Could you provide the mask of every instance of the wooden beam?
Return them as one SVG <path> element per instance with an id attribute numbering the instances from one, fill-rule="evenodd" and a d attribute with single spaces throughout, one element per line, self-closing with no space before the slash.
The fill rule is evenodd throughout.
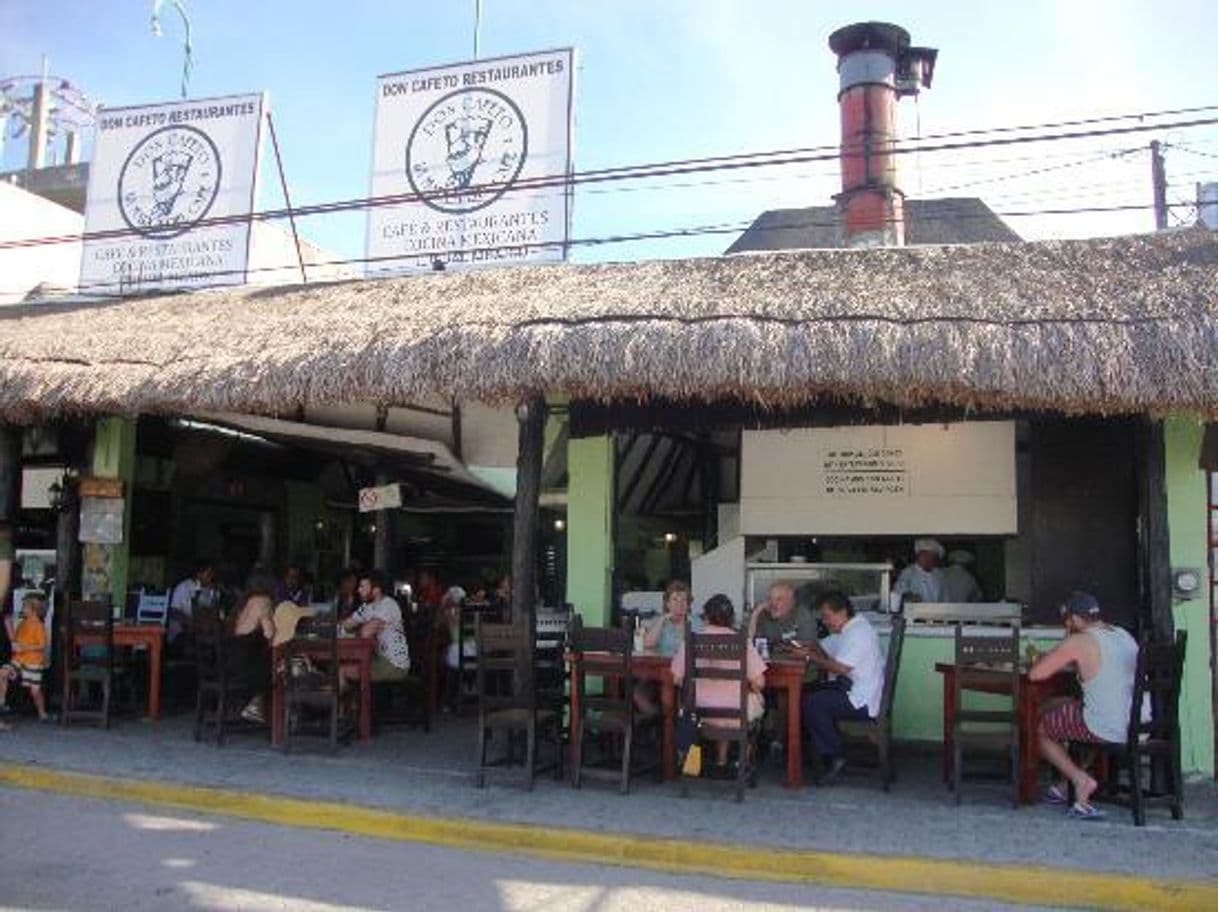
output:
<path id="1" fill-rule="evenodd" d="M 539 495 L 544 456 L 544 433 L 546 417 L 546 405 L 543 396 L 533 396 L 520 403 L 516 409 L 519 428 L 517 470 L 512 548 L 512 620 L 527 645 L 518 674 L 518 681 L 532 681 L 532 654 L 536 609 L 536 582 L 539 535 Z"/>
<path id="2" fill-rule="evenodd" d="M 6 425 L 0 427 L 0 523 L 14 523 L 19 510 L 19 499 L 22 453 L 22 434 L 21 427 Z"/>
<path id="3" fill-rule="evenodd" d="M 451 424 L 452 448 L 454 456 L 460 461 L 463 461 L 462 413 L 459 403 L 454 401 L 451 413 Z"/>
<path id="4" fill-rule="evenodd" d="M 630 481 L 622 490 L 618 499 L 619 509 L 625 510 L 629 508 L 630 501 L 645 474 L 653 456 L 662 439 L 662 435 L 652 433 L 649 444 Z M 622 463 L 623 467 L 638 441 L 643 438 L 641 434 L 634 434 L 622 457 Z"/>
<path id="5" fill-rule="evenodd" d="M 1139 442 L 1138 464 L 1140 535 L 1142 578 L 1143 626 L 1160 642 L 1169 642 L 1175 634 L 1172 612 L 1172 587 L 1169 528 L 1167 507 L 1164 427 L 1162 421 L 1146 419 L 1141 424 L 1137 437 Z"/>
<path id="6" fill-rule="evenodd" d="M 680 442 L 674 441 L 663 467 L 647 490 L 646 494 L 640 503 L 639 513 L 644 513 L 655 504 L 661 492 L 671 481 L 684 456 Z"/>

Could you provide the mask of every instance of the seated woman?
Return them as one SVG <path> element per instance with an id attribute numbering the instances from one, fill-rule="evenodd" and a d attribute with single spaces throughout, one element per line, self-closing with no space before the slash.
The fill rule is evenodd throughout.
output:
<path id="1" fill-rule="evenodd" d="M 273 580 L 261 577 L 250 577 L 239 609 L 233 621 L 232 632 L 226 651 L 226 662 L 233 679 L 245 682 L 250 698 L 240 716 L 248 722 L 266 723 L 265 701 L 271 685 L 271 644 L 275 636 L 275 625 L 273 619 Z"/>
<path id="2" fill-rule="evenodd" d="M 746 673 L 750 689 L 747 698 L 747 717 L 750 724 L 759 721 L 764 713 L 763 693 L 767 665 L 750 640 L 746 647 Z M 698 708 L 730 709 L 738 707 L 740 698 L 738 684 L 729 680 L 698 680 L 695 701 Z M 704 628 L 701 632 L 705 634 L 732 634 L 737 632 L 734 628 L 735 610 L 729 598 L 721 593 L 711 597 L 703 607 Z M 674 681 L 679 687 L 687 674 L 687 664 L 683 640 L 673 658 L 671 667 Z M 716 765 L 721 770 L 725 769 L 729 744 L 727 740 L 716 740 Z M 727 720 L 716 720 L 706 723 L 727 728 L 733 724 Z"/>
<path id="3" fill-rule="evenodd" d="M 672 657 L 682 645 L 689 620 L 689 611 L 691 603 L 691 594 L 688 584 L 680 580 L 672 580 L 665 589 L 662 615 L 646 622 L 640 621 L 644 628 L 643 642 L 646 649 L 654 650 L 664 657 Z M 658 685 L 654 682 L 640 682 L 635 686 L 634 699 L 636 708 L 642 713 L 652 714 L 657 711 Z"/>

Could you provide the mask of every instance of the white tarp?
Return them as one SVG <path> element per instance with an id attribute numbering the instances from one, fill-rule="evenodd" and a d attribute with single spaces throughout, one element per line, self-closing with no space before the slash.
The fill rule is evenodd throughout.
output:
<path id="1" fill-rule="evenodd" d="M 96 141 L 89 179 L 80 291 L 85 294 L 133 293 L 155 289 L 240 284 L 246 281 L 250 230 L 248 217 L 254 206 L 265 96 L 254 94 L 125 108 L 103 108 L 98 112 Z M 218 219 L 232 219 L 216 225 L 206 222 Z"/>
<path id="2" fill-rule="evenodd" d="M 381 76 L 378 80 L 371 187 L 373 200 L 402 196 L 404 203 L 369 207 L 367 236 L 368 273 L 412 271 L 491 264 L 555 262 L 565 259 L 569 220 L 573 49 L 563 49 Z"/>

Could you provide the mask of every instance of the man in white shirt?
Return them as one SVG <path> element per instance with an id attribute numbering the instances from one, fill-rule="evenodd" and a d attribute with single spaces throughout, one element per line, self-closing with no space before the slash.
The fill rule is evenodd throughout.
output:
<path id="1" fill-rule="evenodd" d="M 837 720 L 863 720 L 875 718 L 880 710 L 884 681 L 884 658 L 876 632 L 867 619 L 856 615 L 849 599 L 843 593 L 829 592 L 818 598 L 820 618 L 832 634 L 819 644 L 811 644 L 806 652 L 810 664 L 828 673 L 830 680 L 806 692 L 803 698 L 803 724 L 815 751 L 820 755 L 825 773 L 822 784 L 834 780 L 845 766 L 837 724 Z"/>
<path id="2" fill-rule="evenodd" d="M 389 593 L 390 583 L 381 571 L 374 570 L 363 575 L 359 581 L 358 594 L 363 604 L 342 623 L 342 628 L 349 632 L 357 632 L 362 637 L 376 637 L 377 645 L 371 668 L 371 680 L 375 682 L 402 680 L 407 676 L 410 666 L 409 650 L 404 628 L 400 605 Z M 343 669 L 344 676 L 351 681 L 358 681 L 358 669 Z"/>
<path id="3" fill-rule="evenodd" d="M 168 643 L 172 643 L 184 632 L 189 631 L 195 598 L 201 593 L 205 595 L 212 593 L 215 580 L 215 568 L 210 560 L 199 560 L 191 576 L 179 582 L 172 590 L 169 605 L 166 637 Z"/>
<path id="4" fill-rule="evenodd" d="M 943 571 L 938 566 L 944 555 L 944 548 L 936 539 L 924 538 L 915 542 L 915 561 L 903 569 L 893 587 L 894 591 L 921 602 L 943 602 Z"/>

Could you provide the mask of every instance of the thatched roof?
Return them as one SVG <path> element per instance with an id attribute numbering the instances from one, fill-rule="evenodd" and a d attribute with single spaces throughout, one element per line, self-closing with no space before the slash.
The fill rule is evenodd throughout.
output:
<path id="1" fill-rule="evenodd" d="M 1075 412 L 1218 412 L 1218 238 L 1201 230 L 1100 240 L 789 253 L 606 265 L 520 268 L 309 286 L 218 291 L 86 305 L 0 309 L 0 415 L 20 421 L 60 412 L 196 412 L 201 410 L 283 414 L 298 406 L 358 401 L 402 405 L 428 395 L 499 402 L 539 391 L 594 398 L 742 399 L 789 407 L 828 395 L 909 406 L 939 403 L 982 408 L 1041 408 Z"/>
<path id="2" fill-rule="evenodd" d="M 1002 241 L 1017 242 L 1020 238 L 983 200 L 973 197 L 930 199 L 905 199 L 904 206 L 906 229 L 906 243 L 912 246 Z M 838 248 L 842 246 L 840 215 L 834 205 L 800 208 L 770 210 L 762 213 L 727 249 L 727 253 L 805 249 Z"/>

